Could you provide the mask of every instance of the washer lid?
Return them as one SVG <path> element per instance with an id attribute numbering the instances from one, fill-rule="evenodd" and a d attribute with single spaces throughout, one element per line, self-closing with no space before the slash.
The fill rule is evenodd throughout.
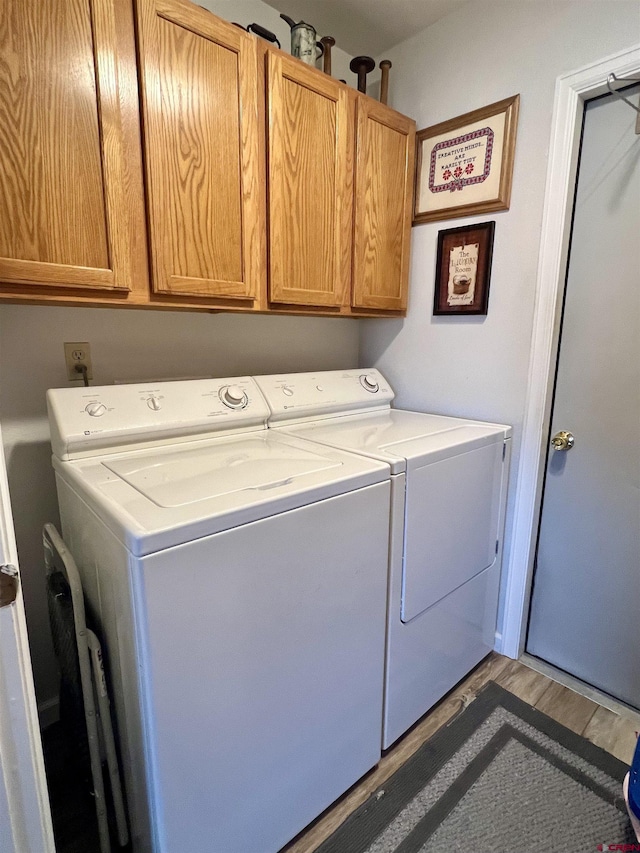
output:
<path id="1" fill-rule="evenodd" d="M 311 444 L 280 433 L 264 431 L 240 436 L 205 440 L 193 443 L 69 461 L 53 460 L 57 473 L 81 496 L 132 553 L 139 556 L 167 548 L 388 479 L 388 465 L 327 447 Z"/>
<path id="2" fill-rule="evenodd" d="M 154 452 L 127 459 L 103 460 L 103 465 L 159 507 L 166 508 L 184 506 L 206 500 L 223 498 L 242 491 L 268 490 L 289 483 L 300 477 L 308 477 L 341 468 L 342 462 L 292 446 L 258 437 L 248 437 L 241 441 L 223 446 Z"/>
<path id="3" fill-rule="evenodd" d="M 511 433 L 511 428 L 507 426 L 435 415 L 391 409 L 386 411 L 342 417 L 296 426 L 278 428 L 279 432 L 317 442 L 385 461 L 391 466 L 391 473 L 395 474 L 420 465 L 427 461 L 433 461 L 507 438 Z"/>

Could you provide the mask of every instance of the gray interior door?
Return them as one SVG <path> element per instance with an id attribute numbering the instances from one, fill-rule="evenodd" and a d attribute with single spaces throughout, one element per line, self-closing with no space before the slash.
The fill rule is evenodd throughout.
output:
<path id="1" fill-rule="evenodd" d="M 587 104 L 583 138 L 551 432 L 568 431 L 576 438 L 572 449 L 549 450 L 527 646 L 527 651 L 632 705 L 640 708 L 640 649 L 636 628 L 640 615 L 640 136 L 635 134 L 636 112 L 612 95 Z M 624 93 L 636 105 L 640 86 Z"/>

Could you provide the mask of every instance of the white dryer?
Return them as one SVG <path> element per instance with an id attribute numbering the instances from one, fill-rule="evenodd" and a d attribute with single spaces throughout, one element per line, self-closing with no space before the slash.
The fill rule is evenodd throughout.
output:
<path id="1" fill-rule="evenodd" d="M 255 377 L 271 408 L 269 424 L 279 432 L 386 462 L 390 469 L 392 485 L 390 533 L 390 574 L 386 659 L 383 747 L 387 748 L 494 648 L 511 431 L 510 427 L 390 408 L 394 393 L 379 371 L 340 371 Z"/>
<path id="2" fill-rule="evenodd" d="M 55 468 L 64 537 L 81 570 L 90 609 L 105 640 L 112 680 L 135 853 L 274 853 L 378 761 L 380 756 L 390 483 L 388 465 L 266 430 L 267 406 L 251 378 L 50 390 L 48 400 Z"/>

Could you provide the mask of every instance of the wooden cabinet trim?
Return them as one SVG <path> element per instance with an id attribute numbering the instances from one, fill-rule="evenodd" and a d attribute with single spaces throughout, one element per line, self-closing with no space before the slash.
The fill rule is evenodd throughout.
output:
<path id="1" fill-rule="evenodd" d="M 207 9 L 186 0 L 155 0 L 155 10 L 157 15 L 181 27 L 188 29 L 196 35 L 203 37 L 220 45 L 234 50 L 239 53 L 242 49 L 246 36 L 241 29 L 217 17 Z"/>
<path id="2" fill-rule="evenodd" d="M 100 124 L 100 136 L 106 212 L 107 233 L 110 267 L 113 271 L 112 287 L 130 290 L 132 285 L 128 223 L 128 215 L 124 192 L 126 173 L 122 119 L 120 102 L 118 57 L 117 52 L 118 42 L 114 3 L 110 0 L 92 0 L 91 4 L 96 61 L 95 65 Z"/>
<path id="3" fill-rule="evenodd" d="M 316 93 L 336 102 L 340 99 L 344 90 L 336 80 L 293 57 L 289 57 L 285 54 L 273 52 L 270 56 L 278 59 L 280 64 L 279 72 L 284 77 Z"/>
<path id="4" fill-rule="evenodd" d="M 169 285 L 168 292 L 172 293 L 196 296 L 204 292 L 208 295 L 214 296 L 218 295 L 224 298 L 234 298 L 246 300 L 253 298 L 247 294 L 244 282 L 217 281 L 209 279 L 205 280 L 192 277 L 172 275 L 169 278 Z"/>
<path id="5" fill-rule="evenodd" d="M 398 112 L 392 108 L 361 94 L 357 96 L 359 112 L 364 111 L 369 118 L 404 135 L 409 135 L 415 131 L 415 124 L 414 120 Z"/>
<path id="6" fill-rule="evenodd" d="M 259 301 L 262 293 L 266 293 L 267 258 L 266 231 L 266 187 L 260 183 L 259 151 L 266 145 L 265 132 L 259 121 L 259 101 L 265 97 L 264 91 L 259 89 L 257 67 L 258 60 L 257 37 L 247 35 L 247 73 L 240 75 L 240 89 L 242 122 L 241 133 L 241 168 L 243 199 L 242 213 L 243 241 L 243 260 L 247 285 L 246 295 Z M 230 25 L 231 30 L 239 29 Z"/>
<path id="7" fill-rule="evenodd" d="M 8 283 L 43 284 L 58 285 L 62 287 L 79 287 L 83 289 L 98 287 L 105 289 L 121 290 L 127 292 L 129 288 L 117 288 L 113 270 L 93 268 L 43 262 L 37 262 L 6 258 L 0 260 L 0 280 Z"/>

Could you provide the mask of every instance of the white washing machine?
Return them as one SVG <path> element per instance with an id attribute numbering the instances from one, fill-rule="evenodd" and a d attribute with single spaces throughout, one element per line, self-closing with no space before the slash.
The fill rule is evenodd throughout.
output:
<path id="1" fill-rule="evenodd" d="M 387 748 L 494 648 L 511 430 L 506 426 L 392 409 L 393 391 L 379 371 L 342 371 L 255 377 L 271 408 L 270 425 L 282 433 L 386 462 L 390 469 L 392 485 L 390 536 L 390 575 L 386 659 L 383 747 Z"/>
<path id="2" fill-rule="evenodd" d="M 51 390 L 47 394 L 63 535 L 81 570 L 89 607 L 105 640 L 112 681 L 135 853 L 268 853 L 282 846 L 379 760 L 382 714 L 390 483 L 388 465 L 266 430 L 268 409 L 252 378 Z"/>

